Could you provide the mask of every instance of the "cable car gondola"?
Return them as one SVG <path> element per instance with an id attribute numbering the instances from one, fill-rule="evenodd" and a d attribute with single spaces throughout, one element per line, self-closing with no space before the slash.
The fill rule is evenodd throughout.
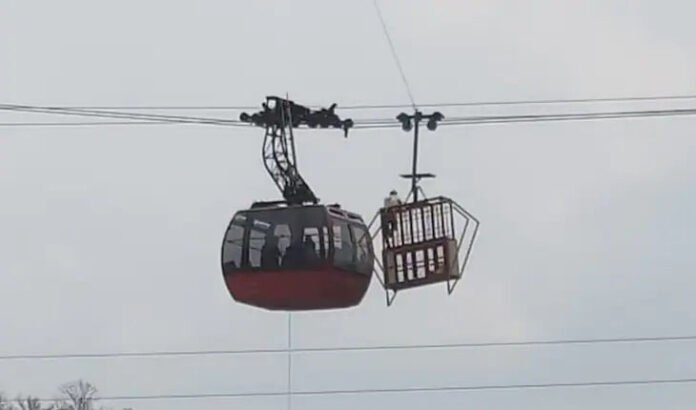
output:
<path id="1" fill-rule="evenodd" d="M 279 97 L 268 97 L 262 111 L 250 116 L 244 112 L 240 119 L 266 128 L 263 149 L 263 158 L 266 169 L 282 193 L 284 201 L 256 202 L 250 208 L 235 213 L 224 236 L 221 255 L 223 275 L 230 295 L 238 302 L 270 310 L 285 310 L 289 311 L 346 308 L 360 304 L 370 284 L 374 262 L 374 253 L 368 229 L 360 215 L 343 209 L 338 205 L 322 205 L 297 170 L 292 129 L 299 126 L 343 128 L 346 133 L 352 125 L 352 120 L 340 120 L 333 112 L 335 107 L 314 111 Z"/>

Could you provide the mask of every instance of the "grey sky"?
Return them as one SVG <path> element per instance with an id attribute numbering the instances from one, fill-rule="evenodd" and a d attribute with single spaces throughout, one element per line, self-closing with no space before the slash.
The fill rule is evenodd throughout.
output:
<path id="1" fill-rule="evenodd" d="M 690 235 L 696 227 L 696 119 L 673 118 L 444 128 L 424 136 L 421 169 L 439 174 L 424 189 L 455 198 L 482 220 L 482 229 L 466 279 L 450 298 L 442 286 L 402 293 L 389 309 L 375 280 L 362 305 L 350 310 L 294 315 L 294 345 L 299 347 L 696 334 L 696 281 Z M 220 242 L 231 214 L 255 200 L 278 196 L 260 161 L 261 131 L 174 124 L 166 127 L 0 128 L 0 354 L 284 347 L 286 342 L 286 316 L 235 304 L 227 294 L 219 267 Z M 117 2 L 4 0 L 0 8 L 0 101 L 9 103 L 69 105 L 258 105 L 267 94 L 285 94 L 308 104 L 404 103 L 408 101 L 371 2 L 281 1 L 260 2 L 127 0 Z M 417 102 L 671 94 L 696 93 L 695 4 L 689 1 L 525 1 L 481 0 L 424 2 L 383 0 L 381 4 Z M 447 351 L 300 354 L 295 359 L 294 388 L 302 390 L 696 377 L 696 342 L 658 344 L 474 349 Z M 80 377 L 93 381 L 104 395 L 274 391 L 286 388 L 286 358 L 283 354 L 235 357 L 0 362 L 0 391 L 52 396 L 59 384 Z M 371 217 L 390 188 L 408 189 L 396 174 L 409 170 L 410 137 L 399 130 L 354 132 L 347 140 L 338 132 L 306 132 L 298 135 L 300 169 L 320 197 Z M 694 385 L 656 386 L 296 398 L 296 409 L 530 409 L 685 409 L 696 400 Z M 283 397 L 199 401 L 115 403 L 141 409 L 239 408 L 265 410 L 285 408 Z M 443 110 L 444 115 L 526 112 L 523 108 Z M 49 117 L 1 114 L 0 120 L 55 120 Z M 620 105 L 629 108 L 685 106 L 673 103 Z M 396 110 L 345 115 L 395 116 Z M 564 107 L 533 107 L 525 110 L 551 112 Z"/>

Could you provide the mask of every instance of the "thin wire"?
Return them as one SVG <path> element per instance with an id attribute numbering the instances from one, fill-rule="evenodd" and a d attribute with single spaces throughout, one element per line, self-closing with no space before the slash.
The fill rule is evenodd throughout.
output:
<path id="1" fill-rule="evenodd" d="M 451 126 L 531 122 L 568 121 L 652 117 L 685 116 L 696 115 L 696 108 L 682 108 L 678 109 L 622 111 L 578 113 L 514 115 L 500 116 L 476 116 L 447 118 L 439 123 L 443 126 Z M 0 105 L 0 110 L 61 115 L 127 119 L 143 121 L 147 120 L 159 123 L 198 124 L 232 126 L 253 127 L 253 125 L 235 120 L 213 118 L 161 115 L 137 114 L 118 112 L 60 109 L 53 107 L 41 107 L 6 105 Z M 371 129 L 394 128 L 401 126 L 397 121 L 386 119 L 367 119 L 356 123 L 354 129 Z M 13 123 L 0 124 L 0 126 L 47 126 L 68 124 L 72 126 L 81 125 L 96 125 L 92 123 L 51 123 Z M 120 125 L 139 125 L 136 123 L 120 123 Z M 115 121 L 105 125 L 116 125 Z"/>
<path id="2" fill-rule="evenodd" d="M 627 343 L 673 342 L 686 341 L 696 341 L 696 335 L 681 336 L 632 337 L 620 338 L 603 338 L 514 341 L 436 344 L 396 345 L 318 347 L 292 348 L 292 353 L 343 352 L 405 350 L 440 349 L 481 348 L 510 347 L 525 347 L 559 345 L 610 344 Z M 38 360 L 61 359 L 131 358 L 194 356 L 222 355 L 263 354 L 272 354 L 289 353 L 290 349 L 267 348 L 263 349 L 203 350 L 175 351 L 106 352 L 98 353 L 33 354 L 0 355 L 0 360 Z"/>
<path id="3" fill-rule="evenodd" d="M 384 33 L 389 45 L 393 57 L 399 70 L 402 80 L 404 84 L 410 100 L 413 109 L 417 111 L 417 107 L 408 81 L 403 68 L 388 30 L 377 0 L 373 0 L 374 5 Z"/>
<path id="4" fill-rule="evenodd" d="M 443 121 L 442 125 L 490 124 L 530 122 L 569 121 L 632 118 L 655 117 L 687 116 L 696 115 L 696 108 L 688 109 L 653 110 L 641 111 L 598 112 L 590 113 L 549 114 L 543 115 L 487 116 L 454 118 L 447 121 Z"/>
<path id="5" fill-rule="evenodd" d="M 533 99 L 511 100 L 492 100 L 419 104 L 420 107 L 427 107 L 431 108 L 446 107 L 491 106 L 518 105 L 535 105 L 614 102 L 633 102 L 683 100 L 689 100 L 696 99 L 696 94 L 639 96 L 615 97 L 595 97 L 568 99 Z M 154 105 L 150 106 L 116 105 L 96 105 L 92 106 L 80 105 L 75 106 L 69 105 L 62 106 L 53 105 L 51 107 L 69 109 L 128 110 L 211 110 L 254 110 L 260 108 L 256 106 L 230 105 L 180 105 Z M 412 104 L 365 104 L 343 105 L 339 104 L 337 108 L 355 110 L 370 109 L 409 108 Z"/>
<path id="6" fill-rule="evenodd" d="M 292 329 L 292 312 L 288 312 L 288 351 L 287 358 L 288 362 L 287 377 L 287 409 L 292 410 L 292 393 L 293 395 L 292 386 Z"/>
<path id="7" fill-rule="evenodd" d="M 646 116 L 678 114 L 692 114 L 696 113 L 696 108 L 671 108 L 673 109 L 651 110 L 617 111 L 587 112 L 575 113 L 530 114 L 524 114 L 497 116 L 478 116 L 450 117 L 443 122 L 473 121 L 484 120 L 488 121 L 503 120 L 511 119 L 516 120 L 560 118 L 585 117 L 599 117 L 630 116 L 637 115 Z"/>
<path id="8" fill-rule="evenodd" d="M 494 106 L 517 105 L 536 105 L 559 104 L 588 103 L 623 102 L 656 101 L 685 100 L 696 99 L 696 94 L 692 95 L 670 95 L 648 96 L 626 97 L 602 97 L 588 98 L 566 99 L 540 99 L 485 101 L 453 102 L 419 104 L 420 107 L 425 108 L 458 107 Z M 411 107 L 407 104 L 378 104 L 374 105 L 339 105 L 338 107 L 342 109 L 379 109 L 402 108 Z"/>
<path id="9" fill-rule="evenodd" d="M 509 384 L 483 385 L 439 386 L 427 387 L 381 388 L 370 389 L 318 390 L 295 391 L 296 396 L 323 396 L 404 393 L 455 392 L 472 391 L 499 390 L 516 390 L 562 388 L 578 388 L 603 387 L 660 385 L 675 384 L 689 384 L 696 383 L 696 378 L 676 378 L 672 379 L 651 379 L 573 382 Z M 94 400 L 111 401 L 143 400 L 168 400 L 191 399 L 228 398 L 271 397 L 286 395 L 286 392 L 250 392 L 248 393 L 217 393 L 183 394 L 135 395 L 119 395 L 95 397 Z M 59 401 L 63 399 L 40 399 L 40 401 L 51 402 Z"/>
<path id="10" fill-rule="evenodd" d="M 438 108 L 443 107 L 495 106 L 516 105 L 537 105 L 560 104 L 598 103 L 611 102 L 632 102 L 689 100 L 696 99 L 696 94 L 689 94 L 685 95 L 630 96 L 626 97 L 595 97 L 568 99 L 534 99 L 512 100 L 488 100 L 478 101 L 433 103 L 419 104 L 420 107 Z M 95 109 L 157 110 L 234 110 L 255 109 L 258 107 L 250 106 L 224 106 L 219 106 L 62 106 L 62 108 Z M 372 104 L 342 105 L 338 104 L 339 109 L 352 109 L 350 110 L 371 109 L 407 108 L 413 106 L 410 104 Z"/>
<path id="11" fill-rule="evenodd" d="M 215 105 L 185 106 L 163 105 L 159 106 L 155 105 L 151 106 L 139 106 L 117 105 L 78 106 L 73 106 L 70 105 L 66 106 L 60 106 L 60 108 L 75 109 L 90 109 L 113 110 L 192 110 L 208 110 L 212 111 L 217 110 L 255 110 L 260 108 L 262 106 L 255 106 Z"/>
<path id="12" fill-rule="evenodd" d="M 236 120 L 213 118 L 181 116 L 129 113 L 110 111 L 89 110 L 79 109 L 70 109 L 55 107 L 46 107 L 6 104 L 0 104 L 0 110 L 17 112 L 36 113 L 88 117 L 129 119 L 138 120 L 148 120 L 160 122 L 166 121 L 177 123 L 206 124 L 213 125 L 236 126 L 243 126 L 247 127 L 252 125 Z"/>
<path id="13" fill-rule="evenodd" d="M 159 123 L 194 124 L 251 127 L 255 127 L 255 125 L 238 120 L 215 118 L 153 114 L 144 114 L 113 111 L 93 110 L 70 108 L 18 105 L 12 104 L 0 104 L 0 111 L 4 111 L 58 115 L 86 117 L 128 119 L 140 121 L 141 125 L 146 123 L 142 120 L 153 121 Z M 49 126 L 55 124 L 60 124 L 56 126 L 71 126 L 94 125 L 91 123 L 37 123 L 43 126 Z M 32 126 L 36 123 L 21 122 L 23 123 L 13 122 L 4 124 L 0 123 L 3 126 Z M 393 121 L 392 119 L 382 118 L 384 119 L 368 119 L 364 121 L 372 123 L 382 123 L 386 124 Z M 116 125 L 113 121 L 104 125 Z M 131 123 L 128 125 L 135 125 L 138 123 Z"/>
<path id="14" fill-rule="evenodd" d="M 489 124 L 522 123 L 533 122 L 573 121 L 588 120 L 619 119 L 634 118 L 688 116 L 696 115 L 696 109 L 688 109 L 653 110 L 637 111 L 609 112 L 580 113 L 558 114 L 532 115 L 488 116 L 462 117 L 446 119 L 437 124 L 439 126 L 459 126 Z M 365 124 L 358 124 L 353 128 L 360 129 L 374 129 L 397 128 L 402 126 L 397 123 L 369 123 Z"/>
<path id="15" fill-rule="evenodd" d="M 39 122 L 35 123 L 25 122 L 16 122 L 4 123 L 0 122 L 0 127 L 70 127 L 93 126 L 113 126 L 130 125 L 134 126 L 141 125 L 173 125 L 178 123 L 168 121 L 164 122 L 146 121 L 96 121 L 94 122 Z"/>

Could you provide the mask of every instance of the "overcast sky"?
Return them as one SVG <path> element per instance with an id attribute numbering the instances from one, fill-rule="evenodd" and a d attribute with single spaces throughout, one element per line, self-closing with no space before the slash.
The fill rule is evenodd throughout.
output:
<path id="1" fill-rule="evenodd" d="M 444 285 L 401 293 L 389 309 L 375 280 L 360 307 L 339 311 L 297 314 L 293 318 L 293 346 L 306 347 L 689 335 L 696 334 L 696 278 L 692 236 L 696 226 L 696 118 L 664 118 L 443 128 L 423 135 L 421 169 L 439 175 L 425 185 L 426 193 L 451 196 L 480 218 L 482 227 L 466 279 L 449 298 Z M 236 304 L 226 292 L 219 264 L 220 242 L 231 215 L 254 200 L 278 198 L 277 190 L 264 171 L 260 157 L 262 131 L 196 125 L 65 128 L 0 128 L 0 354 L 263 348 L 285 348 L 287 316 Z M 3 0 L 0 4 L 0 103 L 49 105 L 259 105 L 268 94 L 281 94 L 307 104 L 339 104 L 339 114 L 355 118 L 395 116 L 399 111 L 340 112 L 340 105 L 409 102 L 371 1 L 177 1 Z M 696 4 L 692 1 L 625 1 L 383 0 L 381 6 L 418 103 L 696 93 Z M 296 354 L 292 388 L 306 390 L 568 382 L 696 377 L 696 342 L 489 348 L 420 351 Z M 132 395 L 280 391 L 287 387 L 285 354 L 180 358 L 0 361 L 0 391 L 52 397 L 60 384 L 80 377 L 95 383 L 102 395 Z M 680 385 L 431 393 L 351 395 L 295 398 L 295 409 L 610 409 L 691 409 L 696 399 L 694 385 Z M 408 190 L 397 174 L 409 171 L 410 137 L 397 129 L 355 132 L 346 140 L 340 132 L 298 132 L 300 169 L 319 196 L 371 218 L 389 189 Z M 285 398 L 257 398 L 103 403 L 149 410 L 240 408 L 255 410 L 285 409 Z M 688 106 L 685 102 L 442 110 L 444 114 L 543 112 Z M 58 121 L 66 118 L 1 114 L 0 121 Z M 235 116 L 239 113 L 185 112 L 190 115 Z"/>

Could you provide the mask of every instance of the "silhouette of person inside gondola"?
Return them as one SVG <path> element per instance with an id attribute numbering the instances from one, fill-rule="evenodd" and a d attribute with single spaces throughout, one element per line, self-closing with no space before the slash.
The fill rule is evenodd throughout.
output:
<path id="1" fill-rule="evenodd" d="M 261 251 L 261 264 L 262 268 L 267 269 L 274 269 L 280 267 L 280 262 L 281 254 L 278 245 L 278 236 L 272 235 L 268 235 L 264 244 Z"/>
<path id="2" fill-rule="evenodd" d="M 238 269 L 238 267 L 235 261 L 231 260 L 223 264 L 223 274 L 226 276 L 230 274 L 234 271 Z"/>
<path id="3" fill-rule="evenodd" d="M 315 265 L 318 261 L 318 256 L 316 250 L 316 244 L 310 235 L 306 235 L 305 237 L 303 253 L 305 264 L 310 265 Z"/>
<path id="4" fill-rule="evenodd" d="M 301 241 L 297 240 L 292 242 L 286 249 L 285 254 L 283 258 L 282 264 L 284 268 L 299 268 L 303 265 L 304 255 L 303 249 L 303 245 Z"/>

